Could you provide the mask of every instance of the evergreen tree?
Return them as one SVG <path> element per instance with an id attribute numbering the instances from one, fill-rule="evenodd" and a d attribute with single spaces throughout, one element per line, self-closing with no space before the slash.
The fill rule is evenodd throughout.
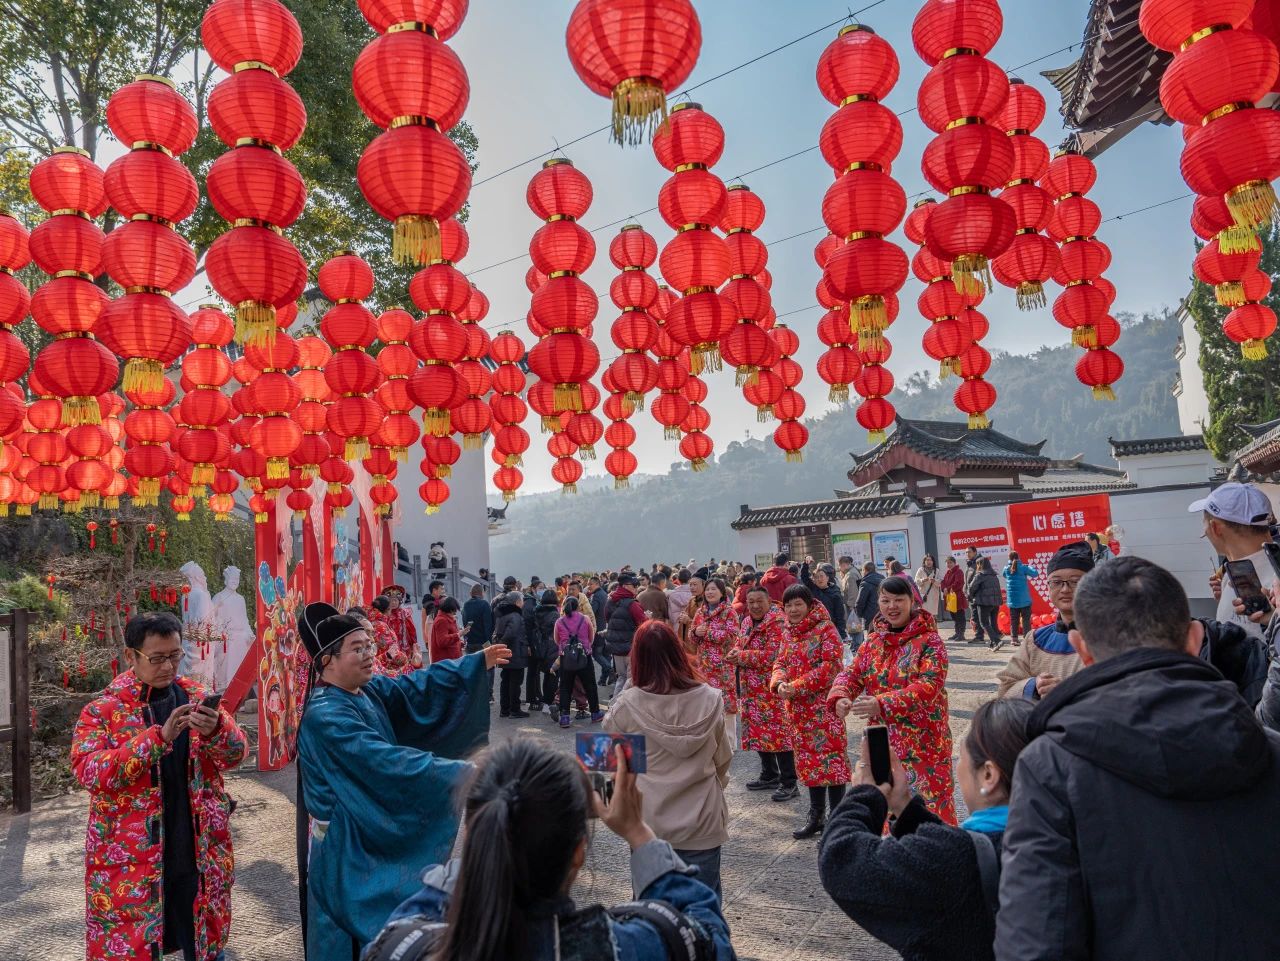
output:
<path id="1" fill-rule="evenodd" d="M 1221 327 L 1230 309 L 1218 305 L 1212 287 L 1196 280 L 1186 305 L 1195 322 L 1200 339 L 1199 362 L 1209 403 L 1209 421 L 1204 431 L 1207 446 L 1219 460 L 1229 461 L 1232 454 L 1247 442 L 1249 436 L 1240 429 L 1241 425 L 1263 423 L 1280 417 L 1280 339 L 1273 335 L 1267 342 L 1268 356 L 1260 361 L 1244 360 L 1239 346 L 1225 336 Z M 1280 228 L 1273 224 L 1264 235 L 1260 268 L 1273 279 L 1273 287 L 1263 303 L 1274 310 L 1280 310 L 1280 290 L 1275 283 L 1280 277 Z"/>

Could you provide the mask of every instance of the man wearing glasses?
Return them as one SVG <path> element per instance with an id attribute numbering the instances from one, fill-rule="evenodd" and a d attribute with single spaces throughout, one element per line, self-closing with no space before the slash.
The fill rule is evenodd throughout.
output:
<path id="1" fill-rule="evenodd" d="M 1058 613 L 1055 623 L 1028 632 L 1022 645 L 1016 648 L 1010 661 L 997 675 L 999 697 L 1021 697 L 1034 701 L 1041 699 L 1062 681 L 1081 670 L 1085 666 L 1069 642 L 1068 635 L 1074 627 L 1074 601 L 1076 588 L 1080 581 L 1094 566 L 1092 552 L 1085 542 L 1064 545 L 1052 557 L 1047 567 L 1049 601 Z"/>
<path id="2" fill-rule="evenodd" d="M 91 793 L 85 858 L 87 909 L 86 958 L 152 958 L 179 951 L 185 961 L 221 960 L 229 928 L 233 863 L 229 823 L 230 804 L 220 773 L 239 764 L 246 754 L 246 738 L 234 720 L 200 684 L 177 673 L 183 655 L 180 621 L 171 613 L 137 614 L 125 628 L 126 659 L 130 667 L 83 709 L 74 733 L 70 759 L 77 779 Z"/>

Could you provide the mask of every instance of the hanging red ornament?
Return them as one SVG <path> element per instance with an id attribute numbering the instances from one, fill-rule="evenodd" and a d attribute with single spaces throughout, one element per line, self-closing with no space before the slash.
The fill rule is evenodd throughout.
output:
<path id="1" fill-rule="evenodd" d="M 97 522 L 93 521 L 89 521 L 86 525 L 86 529 L 89 534 L 89 546 L 92 551 L 96 546 L 96 532 L 98 528 Z"/>

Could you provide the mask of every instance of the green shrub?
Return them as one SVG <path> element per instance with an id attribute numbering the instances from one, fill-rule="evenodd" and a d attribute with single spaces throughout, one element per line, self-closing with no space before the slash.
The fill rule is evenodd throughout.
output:
<path id="1" fill-rule="evenodd" d="M 24 608 L 31 612 L 31 616 L 38 622 L 65 621 L 69 616 L 69 608 L 66 597 L 63 593 L 55 591 L 50 599 L 47 585 L 35 576 L 28 575 L 19 579 L 0 584 L 0 613 L 7 613 L 16 609 Z"/>

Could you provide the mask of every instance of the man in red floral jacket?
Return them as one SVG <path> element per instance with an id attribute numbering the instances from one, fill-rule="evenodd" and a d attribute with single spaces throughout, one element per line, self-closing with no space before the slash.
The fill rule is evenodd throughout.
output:
<path id="1" fill-rule="evenodd" d="M 169 612 L 137 615 L 125 628 L 126 657 L 131 667 L 83 709 L 72 740 L 71 761 L 76 778 L 91 792 L 85 854 L 87 912 L 86 961 L 156 961 L 162 954 L 180 951 L 184 961 L 220 961 L 229 931 L 233 859 L 229 826 L 230 803 L 220 773 L 239 764 L 246 752 L 246 738 L 231 716 L 217 704 L 202 705 L 208 693 L 197 683 L 176 673 L 182 654 L 180 621 Z"/>

